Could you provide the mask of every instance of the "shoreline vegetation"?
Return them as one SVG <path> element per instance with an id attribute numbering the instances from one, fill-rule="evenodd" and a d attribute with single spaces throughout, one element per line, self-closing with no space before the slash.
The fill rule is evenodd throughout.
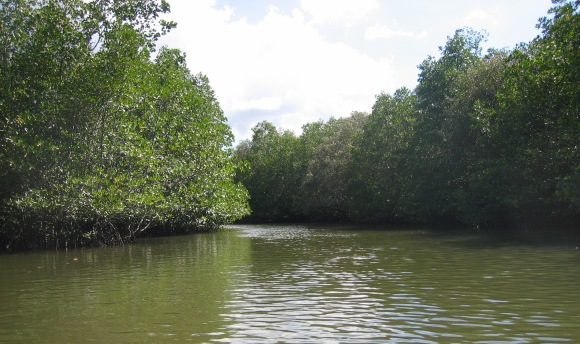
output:
<path id="1" fill-rule="evenodd" d="M 2 249 L 34 249 L 123 244 L 143 235 L 165 235 L 208 230 L 237 219 L 248 213 L 247 192 L 243 186 L 233 182 L 236 166 L 230 155 L 233 136 L 206 76 L 192 75 L 186 65 L 184 53 L 165 47 L 155 52 L 156 39 L 174 27 L 175 23 L 162 20 L 159 16 L 170 11 L 165 0 L 112 1 L 108 0 L 0 0 L 1 32 L 0 60 L 3 76 L 0 92 L 0 112 L 2 116 L 0 181 L 0 241 Z"/>
<path id="2" fill-rule="evenodd" d="M 353 112 L 349 118 L 333 118 L 304 125 L 300 135 L 277 128 L 267 120 L 256 125 L 251 139 L 241 142 L 236 148 L 234 156 L 239 162 L 245 161 L 250 168 L 238 171 L 236 178 L 249 190 L 252 214 L 243 220 L 251 222 L 325 221 L 379 224 L 456 224 L 478 227 L 511 228 L 566 227 L 580 229 L 580 14 L 580 1 L 556 0 L 547 17 L 539 20 L 540 35 L 528 43 L 522 43 L 510 51 L 491 49 L 484 53 L 481 47 L 486 35 L 467 28 L 457 30 L 440 49 L 440 57 L 429 56 L 419 65 L 418 84 L 414 90 L 402 88 L 391 94 L 379 93 L 370 113 Z"/>
<path id="3" fill-rule="evenodd" d="M 377 224 L 454 224 L 485 227 L 521 226 L 526 227 L 558 226 L 578 229 L 580 211 L 580 1 L 553 0 L 554 6 L 539 22 L 540 36 L 509 51 L 491 49 L 484 53 L 480 47 L 486 35 L 467 28 L 457 30 L 440 49 L 440 57 L 427 57 L 419 67 L 418 84 L 414 90 L 402 88 L 391 94 L 378 94 L 371 113 L 353 112 L 350 117 L 307 123 L 299 137 L 264 120 L 253 128 L 253 137 L 232 148 L 233 136 L 206 76 L 191 74 L 181 50 L 164 47 L 155 52 L 156 40 L 177 25 L 159 18 L 170 11 L 166 0 L 136 0 L 117 3 L 109 0 L 0 0 L 0 60 L 2 79 L 0 91 L 0 251 L 111 245 L 131 242 L 141 236 L 160 236 L 211 230 L 233 222 L 343 222 Z"/>

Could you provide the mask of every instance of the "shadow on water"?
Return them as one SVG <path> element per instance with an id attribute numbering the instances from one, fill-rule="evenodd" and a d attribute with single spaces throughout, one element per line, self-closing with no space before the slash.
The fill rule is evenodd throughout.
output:
<path id="1" fill-rule="evenodd" d="M 514 229 L 498 228 L 484 229 L 446 228 L 427 231 L 430 235 L 437 236 L 447 236 L 456 240 L 449 241 L 451 245 L 458 245 L 466 248 L 479 249 L 522 246 L 527 247 L 537 247 L 569 249 L 575 249 L 580 250 L 580 231 L 575 228 L 555 228 L 525 229 Z"/>
<path id="2" fill-rule="evenodd" d="M 447 237 L 451 245 L 459 245 L 469 249 L 517 246 L 570 248 L 580 250 L 580 228 L 564 227 L 545 227 L 532 229 L 520 228 L 482 228 L 459 226 L 402 225 L 365 225 L 343 224 L 303 224 L 302 227 L 317 230 L 323 229 L 337 231 L 346 231 L 367 232 L 371 231 L 395 233 L 400 232 L 405 232 L 437 238 Z"/>

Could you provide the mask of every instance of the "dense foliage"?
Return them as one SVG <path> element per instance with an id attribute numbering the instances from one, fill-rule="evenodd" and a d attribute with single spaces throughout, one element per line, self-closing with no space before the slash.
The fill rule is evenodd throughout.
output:
<path id="1" fill-rule="evenodd" d="M 157 38 L 176 24 L 158 18 L 170 8 L 164 0 L 131 0 L 127 1 L 97 0 L 0 0 L 0 63 L 1 67 L 0 102 L 0 241 L 2 248 L 21 247 L 25 248 L 120 243 L 134 239 L 136 235 L 176 233 L 212 228 L 236 219 L 248 213 L 247 192 L 242 186 L 233 182 L 236 166 L 227 147 L 232 144 L 233 137 L 206 77 L 190 74 L 181 51 L 163 48 L 151 59 Z"/>
<path id="2" fill-rule="evenodd" d="M 419 67 L 418 85 L 415 90 L 399 89 L 392 95 L 379 93 L 370 115 L 355 114 L 351 117 L 307 124 L 299 138 L 264 121 L 255 127 L 252 140 L 240 143 L 235 156 L 251 166 L 237 176 L 251 193 L 252 220 L 265 221 L 296 220 L 345 220 L 374 223 L 407 222 L 422 223 L 460 223 L 477 225 L 544 224 L 575 225 L 580 219 L 580 14 L 580 1 L 555 0 L 549 16 L 540 20 L 541 35 L 529 43 L 520 45 L 511 51 L 490 50 L 483 55 L 481 45 L 486 36 L 469 29 L 457 30 L 440 49 L 440 58 L 428 57 Z"/>
<path id="3" fill-rule="evenodd" d="M 252 139 L 240 143 L 234 155 L 237 159 L 248 162 L 249 167 L 238 174 L 238 178 L 251 193 L 250 206 L 253 214 L 246 220 L 272 222 L 306 220 L 324 220 L 341 221 L 347 219 L 349 201 L 346 197 L 347 177 L 347 163 L 350 159 L 352 139 L 355 132 L 360 129 L 367 118 L 367 114 L 354 112 L 350 118 L 332 119 L 326 123 L 318 122 L 307 124 L 302 135 L 297 138 L 291 131 L 279 131 L 270 122 L 262 122 L 254 127 Z"/>

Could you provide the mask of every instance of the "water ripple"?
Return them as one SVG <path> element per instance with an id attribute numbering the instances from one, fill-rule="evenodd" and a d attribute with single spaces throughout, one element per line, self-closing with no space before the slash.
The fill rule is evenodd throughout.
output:
<path id="1" fill-rule="evenodd" d="M 222 316 L 229 325 L 223 328 L 231 342 L 257 342 L 271 343 L 282 342 L 303 343 L 322 342 L 351 343 L 432 343 L 448 342 L 467 343 L 523 343 L 536 341 L 567 342 L 567 338 L 558 335 L 557 329 L 560 325 L 552 316 L 545 314 L 523 316 L 517 309 L 530 306 L 521 296 L 500 287 L 518 278 L 518 270 L 508 270 L 502 265 L 498 271 L 484 266 L 481 273 L 461 264 L 460 257 L 447 257 L 431 256 L 438 251 L 417 246 L 411 251 L 401 245 L 393 246 L 390 242 L 356 243 L 357 235 L 349 231 L 348 235 L 333 237 L 334 245 L 321 247 L 317 244 L 328 232 L 305 231 L 302 227 L 283 234 L 265 229 L 245 231 L 245 235 L 252 237 L 257 248 L 263 243 L 276 246 L 277 265 L 273 266 L 269 257 L 254 257 L 253 273 L 243 276 L 237 288 L 231 290 L 232 300 L 224 306 Z M 529 323 L 538 333 L 521 332 Z M 309 252 L 308 259 L 304 259 L 304 252 Z M 301 250 L 296 261 L 298 246 Z"/>
<path id="2" fill-rule="evenodd" d="M 389 231 L 359 228 L 311 228 L 304 226 L 241 226 L 237 229 L 200 235 L 158 239 L 117 248 L 0 256 L 0 342 L 12 343 L 97 342 L 294 343 L 576 343 L 580 342 L 580 266 L 578 251 L 491 243 L 478 236 L 463 235 L 444 235 L 422 231 Z"/>

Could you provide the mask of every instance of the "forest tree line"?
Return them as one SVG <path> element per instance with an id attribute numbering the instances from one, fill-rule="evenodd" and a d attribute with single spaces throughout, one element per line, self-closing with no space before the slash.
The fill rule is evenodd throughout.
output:
<path id="1" fill-rule="evenodd" d="M 555 7 L 539 23 L 542 33 L 537 38 L 510 51 L 498 50 L 480 51 L 484 35 L 469 29 L 458 30 L 441 49 L 441 57 L 428 57 L 419 67 L 418 86 L 413 90 L 402 88 L 391 94 L 379 93 L 371 113 L 353 112 L 350 117 L 307 123 L 299 137 L 263 121 L 254 127 L 252 140 L 241 142 L 232 153 L 233 136 L 206 76 L 189 72 L 183 52 L 165 47 L 155 51 L 157 39 L 176 25 L 160 18 L 170 10 L 166 0 L 0 0 L 0 249 L 62 247 L 130 242 L 140 235 L 162 235 L 210 229 L 242 218 L 253 210 L 247 221 L 348 221 L 371 223 L 459 223 L 481 225 L 520 223 L 577 224 L 580 218 L 579 115 L 580 36 L 579 1 L 554 0 Z"/>
<path id="2" fill-rule="evenodd" d="M 248 213 L 247 192 L 244 187 L 233 182 L 236 166 L 230 155 L 234 137 L 205 75 L 193 75 L 186 66 L 184 54 L 176 49 L 162 48 L 155 52 L 156 40 L 176 25 L 159 17 L 170 10 L 166 0 L 0 0 L 0 250 L 116 244 L 131 241 L 138 235 L 182 233 L 213 228 L 237 219 Z"/>
<path id="3" fill-rule="evenodd" d="M 251 216 L 246 220 L 264 222 L 293 221 L 349 221 L 367 223 L 419 223 L 466 224 L 479 226 L 526 225 L 554 225 L 577 226 L 580 219 L 580 1 L 555 0 L 553 9 L 537 23 L 542 33 L 530 42 L 520 44 L 512 50 L 491 49 L 483 54 L 481 46 L 485 36 L 468 28 L 457 30 L 440 49 L 440 57 L 428 57 L 419 65 L 418 84 L 414 90 L 402 88 L 391 94 L 379 93 L 370 114 L 355 112 L 348 118 L 336 118 L 306 124 L 299 136 L 264 121 L 254 126 L 252 139 L 238 143 L 234 156 L 247 166 L 236 175 L 250 193 Z"/>

